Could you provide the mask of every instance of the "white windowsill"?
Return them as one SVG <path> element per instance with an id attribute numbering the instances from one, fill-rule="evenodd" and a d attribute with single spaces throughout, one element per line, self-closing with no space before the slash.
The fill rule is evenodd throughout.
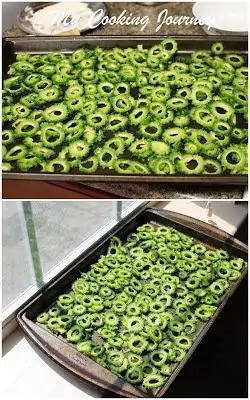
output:
<path id="1" fill-rule="evenodd" d="M 24 336 L 22 330 L 19 328 L 4 341 L 3 350 L 3 357 L 1 363 L 1 398 L 6 400 L 9 399 L 18 399 L 22 398 L 26 400 L 45 399 L 70 399 L 102 397 L 103 393 L 88 385 L 81 381 L 47 358 L 40 350 L 33 348 L 28 340 Z"/>
<path id="2" fill-rule="evenodd" d="M 3 357 L 1 363 L 1 397 L 4 399 L 10 399 L 25 398 L 25 400 L 58 399 L 58 398 L 74 400 L 80 398 L 105 397 L 105 394 L 89 386 L 64 370 L 55 363 L 50 360 L 39 350 L 24 337 L 22 330 L 19 328 L 3 341 Z M 170 201 L 168 202 L 162 202 L 162 207 L 166 209 L 188 215 L 206 222 L 210 219 L 219 228 L 233 235 L 247 212 L 243 207 L 238 207 L 236 214 L 233 215 L 229 208 L 226 214 L 223 209 L 226 203 L 222 202 L 221 207 L 220 216 L 213 214 L 211 218 L 207 216 L 207 210 L 190 201 Z M 222 217 L 230 212 L 230 219 L 227 215 L 226 220 Z M 159 202 L 156 206 L 160 207 Z"/>

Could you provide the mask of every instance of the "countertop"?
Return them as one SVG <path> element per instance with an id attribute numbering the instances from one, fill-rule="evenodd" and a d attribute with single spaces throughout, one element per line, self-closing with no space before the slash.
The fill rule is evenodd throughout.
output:
<path id="1" fill-rule="evenodd" d="M 129 16 L 132 12 L 133 17 L 148 16 L 151 22 L 141 31 L 141 26 L 130 25 L 126 26 L 120 25 L 102 25 L 93 30 L 84 33 L 85 36 L 102 35 L 156 35 L 154 34 L 163 35 L 206 35 L 199 25 L 174 25 L 174 24 L 162 26 L 156 34 L 155 30 L 159 23 L 157 20 L 158 16 L 164 9 L 168 10 L 168 16 L 176 17 L 177 16 L 193 16 L 192 11 L 192 7 L 194 3 L 190 2 L 186 3 L 179 3 L 171 2 L 167 3 L 163 2 L 153 6 L 146 6 L 138 2 L 106 2 L 109 12 L 109 17 L 114 16 L 118 17 L 125 9 L 127 11 L 125 16 Z M 27 34 L 15 26 L 3 33 L 6 36 L 22 36 Z"/>
<path id="2" fill-rule="evenodd" d="M 170 36 L 173 35 L 206 35 L 199 25 L 163 25 L 156 34 L 155 29 L 160 24 L 157 21 L 158 16 L 162 10 L 168 9 L 168 16 L 192 16 L 192 7 L 194 3 L 162 3 L 152 6 L 146 6 L 140 3 L 134 2 L 108 2 L 109 15 L 118 17 L 124 9 L 127 11 L 126 15 L 132 13 L 134 17 L 148 15 L 150 22 L 141 32 L 141 26 L 104 25 L 101 26 L 92 31 L 85 33 L 86 36 L 101 35 L 157 35 L 155 34 Z M 190 185 L 154 184 L 143 183 L 138 184 L 126 183 L 106 183 L 83 183 L 86 185 L 93 188 L 111 193 L 122 198 L 162 199 L 208 198 L 233 199 L 242 199 L 244 192 L 244 186 L 208 186 Z M 14 37 L 27 35 L 15 26 L 5 32 L 3 36 L 10 36 Z"/>

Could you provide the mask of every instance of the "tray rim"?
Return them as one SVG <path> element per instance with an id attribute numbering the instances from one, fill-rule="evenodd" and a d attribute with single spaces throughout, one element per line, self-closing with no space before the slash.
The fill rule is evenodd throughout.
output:
<path id="1" fill-rule="evenodd" d="M 110 35 L 96 35 L 82 36 L 76 35 L 66 36 L 68 35 L 62 36 L 53 35 L 45 36 L 34 36 L 30 35 L 12 36 L 3 36 L 3 40 L 16 42 L 28 40 L 32 41 L 40 41 L 45 39 L 49 41 L 59 40 L 62 41 L 68 41 L 72 40 L 77 41 L 86 41 L 90 40 L 93 41 L 98 39 L 107 40 L 115 40 L 119 39 L 126 40 L 145 40 L 149 41 L 156 40 L 161 40 L 167 37 L 175 38 L 178 40 L 189 41 L 190 39 L 194 39 L 200 41 L 201 39 L 213 42 L 217 40 L 228 42 L 235 41 L 235 40 L 244 42 L 248 42 L 248 36 L 242 35 L 205 35 L 187 35 L 177 34 L 168 36 L 168 35 L 157 34 L 151 35 L 115 35 L 108 34 Z"/>
<path id="2" fill-rule="evenodd" d="M 198 184 L 203 186 L 208 185 L 248 185 L 248 175 L 195 175 L 152 175 L 154 174 L 144 175 L 98 174 L 75 174 L 27 172 L 6 172 L 2 171 L 2 178 L 8 180 L 34 180 L 53 181 L 94 182 L 145 183 L 188 184 L 189 183 Z M 135 35 L 131 36 L 125 35 L 109 35 L 105 36 L 101 35 L 93 35 L 89 36 L 25 36 L 15 37 L 7 36 L 3 38 L 3 52 L 6 43 L 31 42 L 39 42 L 44 41 L 51 42 L 60 40 L 60 42 L 65 43 L 72 41 L 83 43 L 93 42 L 97 40 L 102 42 L 108 40 L 115 41 L 119 40 L 124 41 L 128 40 L 143 41 L 147 41 L 160 40 L 164 39 L 167 35 L 156 35 L 152 36 L 146 35 Z M 217 40 L 228 42 L 236 41 L 244 43 L 248 43 L 248 37 L 236 35 L 234 36 L 217 35 L 213 36 L 199 35 L 171 35 L 172 38 L 185 42 L 191 40 L 198 41 L 205 40 L 209 42 L 213 42 Z M 247 54 L 248 50 L 243 51 Z"/>
<path id="3" fill-rule="evenodd" d="M 191 347 L 184 358 L 175 369 L 171 376 L 163 387 L 157 390 L 153 397 L 162 397 L 171 385 L 174 380 L 183 367 L 195 350 L 212 325 L 215 320 L 221 312 L 229 299 L 237 289 L 247 273 L 248 269 L 247 262 L 245 262 L 241 276 L 226 293 L 222 302 L 211 319 L 204 325 L 201 331 L 197 336 Z M 189 222 L 184 224 L 180 221 L 181 217 L 185 217 L 191 220 L 190 222 L 196 224 L 198 220 L 194 218 L 186 216 L 182 214 L 174 212 L 164 212 L 165 210 L 158 209 L 154 207 L 145 206 L 142 210 L 137 211 L 134 215 L 124 219 L 124 220 L 119 223 L 106 234 L 104 236 L 106 243 L 112 235 L 114 230 L 118 232 L 122 230 L 123 222 L 127 225 L 141 215 L 148 212 L 164 218 L 166 223 L 170 220 L 178 225 L 182 225 L 194 232 L 206 237 L 210 241 L 213 237 L 197 229 L 199 227 L 188 226 Z M 69 270 L 77 267 L 77 262 L 76 260 L 69 265 L 73 264 L 71 268 L 67 271 L 63 271 L 43 288 L 40 293 L 34 294 L 22 307 L 18 312 L 17 317 L 17 321 L 24 331 L 24 332 L 35 344 L 53 360 L 65 368 L 67 368 L 63 363 L 55 359 L 55 357 L 47 352 L 41 342 L 37 342 L 34 338 L 35 334 L 25 321 L 26 317 L 32 324 L 36 324 L 32 320 L 28 319 L 25 314 L 28 308 L 34 303 L 39 300 L 40 296 L 49 289 L 49 286 L 57 284 L 57 280 L 63 279 L 63 274 L 69 274 Z M 225 236 L 225 240 L 223 243 L 228 246 L 237 248 L 245 254 L 247 260 L 247 246 L 231 235 L 218 228 L 210 227 L 212 226 L 207 223 L 202 222 L 203 227 L 207 227 L 217 232 L 217 233 Z M 86 251 L 82 253 L 83 258 L 86 259 L 92 255 L 95 247 L 101 245 L 102 239 L 100 239 Z M 149 397 L 147 393 L 141 392 L 142 396 L 140 397 Z M 216 237 L 215 240 L 220 242 L 223 240 Z M 76 374 L 69 368 L 68 370 L 72 373 Z M 50 333 L 51 336 L 55 337 L 54 335 Z M 85 381 L 82 377 L 81 379 Z"/>
<path id="4" fill-rule="evenodd" d="M 2 178 L 8 180 L 33 180 L 40 181 L 38 180 L 47 181 L 56 181 L 87 182 L 106 182 L 113 183 L 111 182 L 126 183 L 165 183 L 167 184 L 172 183 L 185 184 L 189 183 L 198 184 L 219 185 L 221 184 L 228 185 L 232 184 L 237 185 L 248 185 L 248 175 L 229 175 L 223 176 L 219 175 L 215 176 L 201 175 L 197 176 L 177 175 L 110 175 L 93 175 L 68 174 L 50 173 L 29 173 L 7 172 L 2 172 Z"/>

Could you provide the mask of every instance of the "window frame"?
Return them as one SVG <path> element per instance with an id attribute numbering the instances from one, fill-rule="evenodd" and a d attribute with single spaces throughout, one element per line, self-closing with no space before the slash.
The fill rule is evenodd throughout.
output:
<path id="1" fill-rule="evenodd" d="M 122 206 L 122 211 L 112 218 L 110 222 L 108 222 L 87 239 L 82 242 L 75 250 L 70 253 L 52 268 L 47 273 L 43 274 L 44 284 L 43 286 L 39 288 L 36 281 L 6 307 L 2 311 L 2 341 L 15 330 L 19 326 L 16 320 L 16 316 L 18 312 L 31 297 L 38 293 L 43 291 L 43 288 L 53 280 L 64 270 L 92 245 L 93 245 L 106 234 L 114 228 L 121 220 L 130 215 L 130 216 L 145 208 L 150 204 L 151 208 L 154 202 L 139 200 L 134 200 L 131 204 L 123 209 Z M 117 203 L 117 200 L 111 200 Z"/>

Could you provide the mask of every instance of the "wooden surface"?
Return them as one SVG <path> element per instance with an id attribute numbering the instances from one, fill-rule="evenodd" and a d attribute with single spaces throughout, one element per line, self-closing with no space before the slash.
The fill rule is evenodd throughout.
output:
<path id="1" fill-rule="evenodd" d="M 121 198 L 116 195 L 103 191 L 88 187 L 84 185 L 78 183 L 58 182 L 30 181 L 20 180 L 3 180 L 2 187 L 2 195 L 3 199 L 106 199 Z"/>

